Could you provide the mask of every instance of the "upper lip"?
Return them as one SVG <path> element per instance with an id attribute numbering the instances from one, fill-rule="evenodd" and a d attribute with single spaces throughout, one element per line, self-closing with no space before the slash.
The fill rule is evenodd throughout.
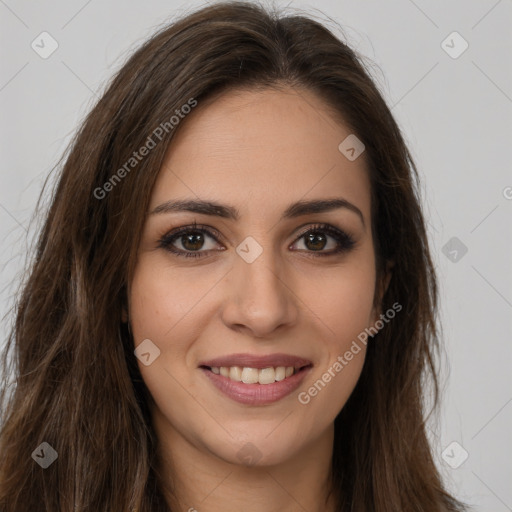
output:
<path id="1" fill-rule="evenodd" d="M 198 366 L 217 367 L 231 367 L 233 366 L 248 367 L 260 369 L 270 367 L 277 367 L 281 366 L 288 367 L 292 366 L 297 369 L 313 364 L 310 360 L 300 357 L 288 354 L 281 353 L 264 355 L 257 355 L 245 353 L 239 353 L 219 357 L 201 362 Z"/>

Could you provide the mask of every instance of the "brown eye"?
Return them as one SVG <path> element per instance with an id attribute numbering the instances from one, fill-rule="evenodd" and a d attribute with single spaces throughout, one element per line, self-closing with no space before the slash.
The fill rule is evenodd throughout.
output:
<path id="1" fill-rule="evenodd" d="M 315 232 L 309 232 L 305 237 L 305 246 L 309 249 L 315 251 L 324 249 L 326 245 L 327 241 L 327 237 L 323 233 Z"/>
<path id="2" fill-rule="evenodd" d="M 204 240 L 205 236 L 202 232 L 188 232 L 191 234 L 182 235 L 179 237 L 182 241 L 181 242 L 182 246 L 187 250 L 195 251 L 201 249 L 202 245 L 204 244 Z"/>
<path id="3" fill-rule="evenodd" d="M 202 257 L 207 255 L 211 250 L 226 250 L 215 248 L 215 243 L 209 247 L 206 247 L 208 238 L 219 244 L 218 240 L 219 236 L 215 234 L 211 228 L 202 227 L 195 225 L 183 227 L 164 236 L 159 242 L 158 247 L 162 248 L 178 256 L 191 257 Z M 303 239 L 304 249 L 300 249 L 300 252 L 313 253 L 313 256 L 328 256 L 348 251 L 356 244 L 351 236 L 335 227 L 325 224 L 319 224 L 311 227 L 300 235 L 294 243 L 294 245 Z"/>
<path id="4" fill-rule="evenodd" d="M 197 227 L 194 225 L 181 228 L 164 236 L 159 242 L 159 247 L 179 256 L 192 257 L 202 257 L 211 250 L 215 250 L 215 244 L 210 247 L 203 247 L 211 244 L 206 244 L 207 239 L 211 239 L 218 243 L 217 237 L 208 228 Z"/>
<path id="5" fill-rule="evenodd" d="M 295 243 L 303 239 L 306 252 L 319 252 L 318 256 L 327 256 L 348 251 L 355 245 L 354 239 L 347 233 L 327 224 L 312 226 L 306 231 L 301 234 Z M 329 243 L 329 238 L 335 241 Z M 325 251 L 326 248 L 331 250 Z"/>

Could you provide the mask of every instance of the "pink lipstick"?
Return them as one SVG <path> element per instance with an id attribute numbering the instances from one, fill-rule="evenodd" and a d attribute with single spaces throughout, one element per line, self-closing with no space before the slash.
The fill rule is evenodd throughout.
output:
<path id="1" fill-rule="evenodd" d="M 280 400 L 297 389 L 313 365 L 311 361 L 301 357 L 285 354 L 273 354 L 261 356 L 249 354 L 234 354 L 223 356 L 201 362 L 199 367 L 212 384 L 225 395 L 240 403 L 251 405 L 266 405 Z"/>

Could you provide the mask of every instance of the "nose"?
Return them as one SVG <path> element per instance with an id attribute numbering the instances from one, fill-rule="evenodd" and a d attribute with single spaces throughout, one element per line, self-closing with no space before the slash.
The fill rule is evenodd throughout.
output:
<path id="1" fill-rule="evenodd" d="M 299 300 L 293 289 L 293 283 L 287 282 L 286 273 L 278 266 L 272 250 L 266 248 L 257 259 L 250 263 L 237 256 L 233 268 L 225 278 L 225 300 L 222 315 L 223 321 L 229 328 L 238 332 L 246 331 L 249 336 L 256 338 L 271 337 L 277 329 L 292 325 L 297 321 Z"/>

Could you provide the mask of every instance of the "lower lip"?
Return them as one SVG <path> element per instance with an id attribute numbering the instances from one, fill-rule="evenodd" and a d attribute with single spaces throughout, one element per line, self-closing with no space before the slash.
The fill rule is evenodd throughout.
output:
<path id="1" fill-rule="evenodd" d="M 219 374 L 215 374 L 207 368 L 200 368 L 215 386 L 228 397 L 237 402 L 250 405 L 266 405 L 278 401 L 291 393 L 298 388 L 312 367 L 308 366 L 303 368 L 293 375 L 282 380 L 269 384 L 246 384 L 232 380 Z"/>

